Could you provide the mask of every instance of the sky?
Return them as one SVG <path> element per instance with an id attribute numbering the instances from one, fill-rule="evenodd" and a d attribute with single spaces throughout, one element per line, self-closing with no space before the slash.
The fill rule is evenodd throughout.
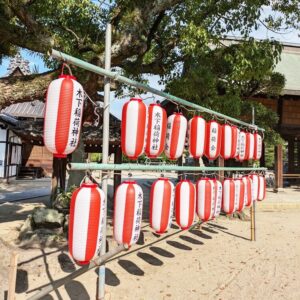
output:
<path id="1" fill-rule="evenodd" d="M 295 30 L 293 30 L 281 34 L 277 34 L 266 29 L 265 27 L 261 26 L 257 31 L 253 31 L 251 35 L 255 38 L 260 39 L 270 39 L 272 38 L 279 41 L 283 43 L 291 43 L 300 44 L 300 37 L 298 36 L 299 32 Z M 40 73 L 47 71 L 47 69 L 43 61 L 39 56 L 32 54 L 32 52 L 25 50 L 21 50 L 21 54 L 24 59 L 28 60 L 31 69 L 36 65 Z M 112 91 L 111 96 L 111 112 L 116 116 L 120 118 L 121 114 L 121 110 L 123 105 L 128 99 L 116 99 L 114 94 Z M 158 84 L 159 76 L 150 76 L 147 78 L 150 86 L 159 90 L 163 90 L 165 86 Z M 0 78 L 6 75 L 9 62 L 8 58 L 2 60 L 2 64 L 0 66 Z M 264 7 L 265 14 L 269 13 L 269 7 Z M 149 99 L 145 101 L 148 104 L 154 101 L 153 99 Z M 240 34 L 232 34 L 232 36 L 238 38 Z M 143 98 L 145 98 L 153 95 L 142 95 Z M 156 96 L 155 100 L 160 100 L 162 99 Z"/>

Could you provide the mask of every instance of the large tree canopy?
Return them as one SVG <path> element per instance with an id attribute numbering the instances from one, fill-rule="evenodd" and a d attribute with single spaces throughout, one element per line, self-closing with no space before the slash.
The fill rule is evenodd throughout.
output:
<path id="1" fill-rule="evenodd" d="M 273 72 L 274 67 L 279 58 L 281 47 L 276 41 L 267 41 L 259 42 L 250 38 L 250 33 L 262 26 L 274 31 L 280 31 L 298 27 L 300 10 L 298 1 L 292 0 L 277 1 L 257 0 L 234 1 L 222 0 L 155 0 L 151 1 L 135 0 L 96 1 L 52 0 L 44 1 L 36 0 L 0 0 L 0 58 L 13 55 L 19 48 L 24 48 L 44 57 L 46 64 L 55 71 L 60 66 L 46 55 L 52 47 L 102 67 L 104 60 L 104 45 L 105 27 L 108 21 L 113 25 L 112 52 L 112 66 L 128 76 L 143 79 L 143 74 L 159 74 L 170 92 L 234 116 L 244 114 L 250 109 L 242 100 L 259 92 L 276 96 L 285 83 L 283 77 Z M 42 74 L 25 79 L 18 79 L 11 83 L 11 88 L 1 92 L 0 103 L 2 107 L 14 102 L 43 98 L 46 86 L 49 81 L 49 74 Z M 77 69 L 76 74 L 92 97 L 97 97 L 97 91 L 101 90 L 103 83 L 102 77 Z M 277 118 L 261 108 L 261 123 L 267 126 Z M 224 38 L 235 32 L 244 39 L 239 43 L 225 43 Z M 24 86 L 24 80 L 27 87 L 26 95 L 11 92 Z M 270 116 L 266 122 L 265 115 Z"/>

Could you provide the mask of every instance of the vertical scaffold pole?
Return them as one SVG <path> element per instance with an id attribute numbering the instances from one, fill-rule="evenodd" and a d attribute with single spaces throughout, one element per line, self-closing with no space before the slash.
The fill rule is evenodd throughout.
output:
<path id="1" fill-rule="evenodd" d="M 251 241 L 256 241 L 256 230 L 255 213 L 255 209 L 256 201 L 253 201 L 253 203 L 250 209 L 251 228 Z M 254 126 L 255 122 L 255 109 L 253 105 L 252 107 L 252 123 Z"/>
<path id="2" fill-rule="evenodd" d="M 109 129 L 110 107 L 110 78 L 104 76 L 104 94 L 103 117 L 103 137 L 102 146 L 102 163 L 108 163 L 109 153 Z M 104 255 L 106 252 L 106 236 L 107 214 L 108 188 L 108 172 L 102 174 L 102 188 L 105 195 L 106 203 L 104 218 L 103 235 L 100 256 Z M 105 40 L 105 70 L 110 71 L 111 65 L 111 24 L 107 24 Z M 105 296 L 105 265 L 101 265 L 99 268 L 98 287 L 98 293 L 97 297 L 99 300 L 103 300 Z"/>

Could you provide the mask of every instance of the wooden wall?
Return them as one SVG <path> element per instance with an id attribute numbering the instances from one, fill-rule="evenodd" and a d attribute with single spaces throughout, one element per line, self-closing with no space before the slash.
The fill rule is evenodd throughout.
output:
<path id="1" fill-rule="evenodd" d="M 291 125 L 300 126 L 300 101 L 288 99 L 284 99 L 283 104 L 283 108 L 282 125 Z"/>
<path id="2" fill-rule="evenodd" d="M 297 97 L 292 98 L 292 96 L 288 97 L 286 96 L 281 98 L 282 104 L 282 111 L 281 126 L 296 127 L 300 127 L 300 99 Z M 260 102 L 262 104 L 273 111 L 277 113 L 279 112 L 278 106 L 279 100 L 275 99 L 260 98 L 256 98 L 254 99 L 250 99 L 252 100 Z"/>
<path id="3" fill-rule="evenodd" d="M 34 167 L 41 167 L 44 171 L 46 175 L 50 175 L 52 172 L 52 163 L 53 157 L 52 153 L 49 152 L 46 147 L 40 146 L 36 146 L 28 144 L 24 144 L 23 147 L 22 164 L 23 166 Z"/>

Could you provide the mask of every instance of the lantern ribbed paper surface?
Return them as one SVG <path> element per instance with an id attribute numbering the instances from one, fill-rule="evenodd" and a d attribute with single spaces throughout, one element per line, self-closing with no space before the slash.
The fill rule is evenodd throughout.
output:
<path id="1" fill-rule="evenodd" d="M 206 139 L 207 139 L 206 144 L 205 154 L 206 156 L 209 160 L 213 160 L 220 156 L 221 147 L 222 131 L 222 126 L 218 123 L 215 121 L 210 121 L 209 123 L 208 121 L 206 128 L 207 132 Z"/>
<path id="2" fill-rule="evenodd" d="M 179 159 L 177 158 L 181 157 L 184 149 L 187 129 L 187 121 L 185 117 L 180 113 L 174 113 L 174 114 L 168 117 L 166 138 L 165 153 L 168 158 L 172 160 Z"/>
<path id="3" fill-rule="evenodd" d="M 69 250 L 72 257 L 80 264 L 87 264 L 97 253 L 100 248 L 102 239 L 103 219 L 105 212 L 105 196 L 102 190 L 95 184 L 83 184 L 76 190 L 75 190 L 72 196 L 70 207 L 69 232 L 68 238 L 69 242 Z"/>
<path id="4" fill-rule="evenodd" d="M 150 225 L 156 232 L 160 234 L 166 232 L 170 227 L 172 219 L 174 206 L 174 186 L 172 182 L 166 178 L 160 178 L 152 184 L 150 195 Z"/>
<path id="5" fill-rule="evenodd" d="M 254 160 L 259 160 L 261 158 L 262 154 L 262 143 L 263 143 L 261 135 L 260 135 L 257 133 L 255 133 L 254 136 Z"/>
<path id="6" fill-rule="evenodd" d="M 222 133 L 222 141 L 221 152 L 221 156 L 225 159 L 235 158 L 238 154 L 239 144 L 239 130 L 237 127 L 226 124 L 223 126 Z"/>
<path id="7" fill-rule="evenodd" d="M 252 188 L 252 181 L 249 176 L 244 176 L 243 179 L 245 190 L 245 205 L 246 207 L 250 207 L 252 204 Z"/>
<path id="8" fill-rule="evenodd" d="M 252 133 L 247 133 L 246 136 L 247 142 L 246 142 L 248 150 L 248 153 L 247 158 L 248 160 L 252 160 L 254 157 L 255 143 L 254 134 Z"/>
<path id="9" fill-rule="evenodd" d="M 214 217 L 220 216 L 219 215 L 220 213 L 222 208 L 223 190 L 223 188 L 222 183 L 218 180 L 214 180 L 215 190 L 215 208 Z"/>
<path id="10" fill-rule="evenodd" d="M 264 176 L 260 175 L 259 176 L 259 183 L 258 200 L 260 201 L 264 200 L 266 195 L 266 181 Z"/>
<path id="11" fill-rule="evenodd" d="M 189 149 L 190 155 L 194 158 L 200 158 L 204 154 L 206 137 L 206 122 L 202 117 L 198 116 L 194 116 L 189 122 L 189 128 L 188 132 L 189 140 L 188 145 L 189 143 Z"/>
<path id="12" fill-rule="evenodd" d="M 233 137 L 232 150 L 233 150 L 231 158 L 237 158 L 239 154 L 240 140 L 240 130 L 236 126 L 232 126 Z"/>
<path id="13" fill-rule="evenodd" d="M 158 104 L 150 104 L 148 112 L 148 125 L 146 145 L 145 151 L 146 155 L 150 158 L 154 158 L 158 156 L 163 152 L 165 144 L 166 131 L 167 127 L 167 115 L 165 109 Z"/>
<path id="14" fill-rule="evenodd" d="M 235 210 L 235 192 L 236 194 L 235 187 L 235 183 L 233 179 L 225 179 L 223 182 L 223 203 L 222 207 L 224 212 L 227 214 L 232 214 Z"/>
<path id="15" fill-rule="evenodd" d="M 204 222 L 208 221 L 214 217 L 215 207 L 215 200 L 216 194 L 214 181 L 208 178 L 203 178 L 199 180 L 198 179 L 196 186 L 196 211 L 199 218 Z"/>
<path id="16" fill-rule="evenodd" d="M 259 188 L 260 181 L 259 183 L 259 176 L 257 174 L 253 174 L 251 175 L 250 176 L 250 177 L 252 181 L 252 197 L 253 201 L 254 201 L 258 200 L 259 190 L 260 186 Z"/>
<path id="17" fill-rule="evenodd" d="M 235 179 L 236 191 L 236 202 L 237 208 L 236 206 L 236 211 L 240 211 L 239 212 L 243 210 L 245 206 L 245 185 L 243 180 L 241 179 Z"/>
<path id="18" fill-rule="evenodd" d="M 140 233 L 142 217 L 143 197 L 143 192 L 141 187 L 134 181 L 124 181 L 117 189 L 115 194 L 114 207 L 114 238 L 118 244 L 127 244 L 130 246 L 136 243 L 138 240 Z"/>
<path id="19" fill-rule="evenodd" d="M 46 100 L 44 120 L 44 143 L 47 149 L 57 157 L 65 157 L 76 149 L 79 141 L 83 109 L 84 95 L 84 91 L 81 85 L 76 80 L 76 78 L 70 75 L 60 75 L 59 78 L 51 82 L 48 88 Z"/>
<path id="20" fill-rule="evenodd" d="M 176 185 L 175 194 L 175 215 L 177 224 L 182 228 L 180 229 L 187 229 L 193 224 L 195 212 L 195 207 L 196 197 L 195 186 L 188 180 L 182 180 Z"/>
<path id="21" fill-rule="evenodd" d="M 128 102 L 124 104 L 122 111 L 121 139 L 121 143 L 122 151 L 128 158 L 132 159 L 136 159 L 143 154 L 144 150 L 146 134 L 147 120 L 147 108 L 140 98 L 131 98 Z"/>

